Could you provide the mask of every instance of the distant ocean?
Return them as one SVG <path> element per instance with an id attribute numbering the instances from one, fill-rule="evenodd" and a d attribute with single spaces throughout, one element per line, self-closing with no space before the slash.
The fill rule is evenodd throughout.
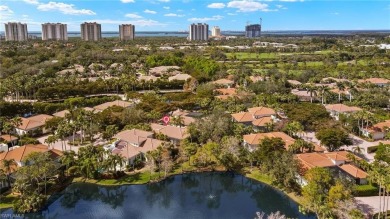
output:
<path id="1" fill-rule="evenodd" d="M 279 35 L 296 36 L 323 35 L 351 35 L 372 33 L 381 34 L 390 34 L 390 30 L 290 30 L 286 31 L 262 31 L 262 35 L 265 36 Z M 187 37 L 189 32 L 169 31 L 145 31 L 143 32 L 135 32 L 135 37 Z M 244 31 L 222 31 L 221 34 L 227 36 L 244 36 Z M 113 31 L 106 31 L 102 33 L 102 37 L 105 38 L 119 37 L 119 32 Z M 72 31 L 68 31 L 68 37 L 80 37 L 80 32 Z M 41 37 L 41 31 L 30 31 L 28 34 L 37 37 Z M 0 35 L 4 36 L 4 31 L 0 31 Z"/>

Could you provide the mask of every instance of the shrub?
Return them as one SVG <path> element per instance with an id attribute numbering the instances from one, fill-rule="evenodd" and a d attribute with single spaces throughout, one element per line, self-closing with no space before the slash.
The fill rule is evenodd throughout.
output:
<path id="1" fill-rule="evenodd" d="M 373 153 L 377 151 L 378 147 L 379 146 L 370 146 L 372 147 L 368 147 L 367 150 L 368 153 Z"/>
<path id="2" fill-rule="evenodd" d="M 369 185 L 356 185 L 354 188 L 355 197 L 356 196 L 374 196 L 378 195 L 378 188 L 375 186 L 371 184 L 367 184 Z"/>

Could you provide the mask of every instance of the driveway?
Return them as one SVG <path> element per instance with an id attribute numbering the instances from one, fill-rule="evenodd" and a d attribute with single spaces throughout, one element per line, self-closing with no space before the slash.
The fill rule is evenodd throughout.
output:
<path id="1" fill-rule="evenodd" d="M 352 145 L 350 146 L 342 146 L 341 149 L 352 151 L 355 149 L 353 148 L 359 147 L 363 149 L 363 154 L 362 154 L 367 161 L 369 162 L 373 162 L 374 160 L 374 153 L 369 154 L 368 152 L 367 154 L 367 149 L 368 147 L 377 145 L 377 143 L 373 142 L 369 142 L 365 140 L 354 135 L 351 134 L 349 135 L 352 140 Z M 315 137 L 315 132 L 305 132 L 302 138 L 306 141 L 311 142 L 316 144 L 321 145 L 319 140 Z"/>
<path id="2" fill-rule="evenodd" d="M 373 215 L 378 212 L 379 212 L 379 196 L 371 196 L 369 197 L 355 197 L 356 203 L 358 204 L 358 208 L 363 211 L 366 215 Z M 382 198 L 382 203 L 383 201 L 383 196 Z"/>

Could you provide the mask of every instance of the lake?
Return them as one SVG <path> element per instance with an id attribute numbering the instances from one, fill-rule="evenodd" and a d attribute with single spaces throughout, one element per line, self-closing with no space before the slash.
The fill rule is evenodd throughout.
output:
<path id="1" fill-rule="evenodd" d="M 104 219 L 108 218 L 155 219 L 209 219 L 214 218 L 253 219 L 258 211 L 268 213 L 279 211 L 290 218 L 310 218 L 299 213 L 297 203 L 281 192 L 267 185 L 236 174 L 212 172 L 213 173 L 193 173 L 174 176 L 160 182 L 144 185 L 106 186 L 100 186 L 92 184 L 79 183 L 71 185 L 60 194 L 58 198 L 40 213 L 23 215 L 27 218 L 61 218 Z M 6 210 L 3 215 L 12 214 L 12 210 Z"/>

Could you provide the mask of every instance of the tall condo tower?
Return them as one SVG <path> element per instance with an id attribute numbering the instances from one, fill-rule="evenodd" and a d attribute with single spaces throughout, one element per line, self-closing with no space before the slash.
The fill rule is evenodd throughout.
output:
<path id="1" fill-rule="evenodd" d="M 220 26 L 214 26 L 212 29 L 212 36 L 216 37 L 214 36 L 220 36 L 221 35 L 221 31 L 219 27 Z"/>
<path id="2" fill-rule="evenodd" d="M 119 25 L 119 32 L 120 40 L 133 40 L 135 36 L 135 26 L 131 24 L 121 24 L 123 25 Z"/>
<path id="3" fill-rule="evenodd" d="M 197 24 L 191 24 L 189 28 L 190 29 L 189 32 L 188 40 L 193 41 L 204 41 L 208 40 L 209 34 L 209 28 L 208 24 L 205 24 L 199 23 Z"/>
<path id="4" fill-rule="evenodd" d="M 251 25 L 247 25 L 245 28 L 245 36 L 248 38 L 253 38 L 260 37 L 261 33 L 261 24 L 253 24 Z"/>
<path id="5" fill-rule="evenodd" d="M 42 40 L 60 40 L 64 41 L 68 40 L 67 29 L 67 24 L 55 23 L 45 23 L 43 24 L 42 25 Z"/>
<path id="6" fill-rule="evenodd" d="M 24 41 L 28 40 L 28 37 L 27 24 L 18 23 L 14 22 L 9 22 L 5 24 L 5 35 L 6 41 Z"/>
<path id="7" fill-rule="evenodd" d="M 97 41 L 101 39 L 101 24 L 94 22 L 90 23 L 86 22 L 81 24 L 81 39 L 87 41 Z"/>

